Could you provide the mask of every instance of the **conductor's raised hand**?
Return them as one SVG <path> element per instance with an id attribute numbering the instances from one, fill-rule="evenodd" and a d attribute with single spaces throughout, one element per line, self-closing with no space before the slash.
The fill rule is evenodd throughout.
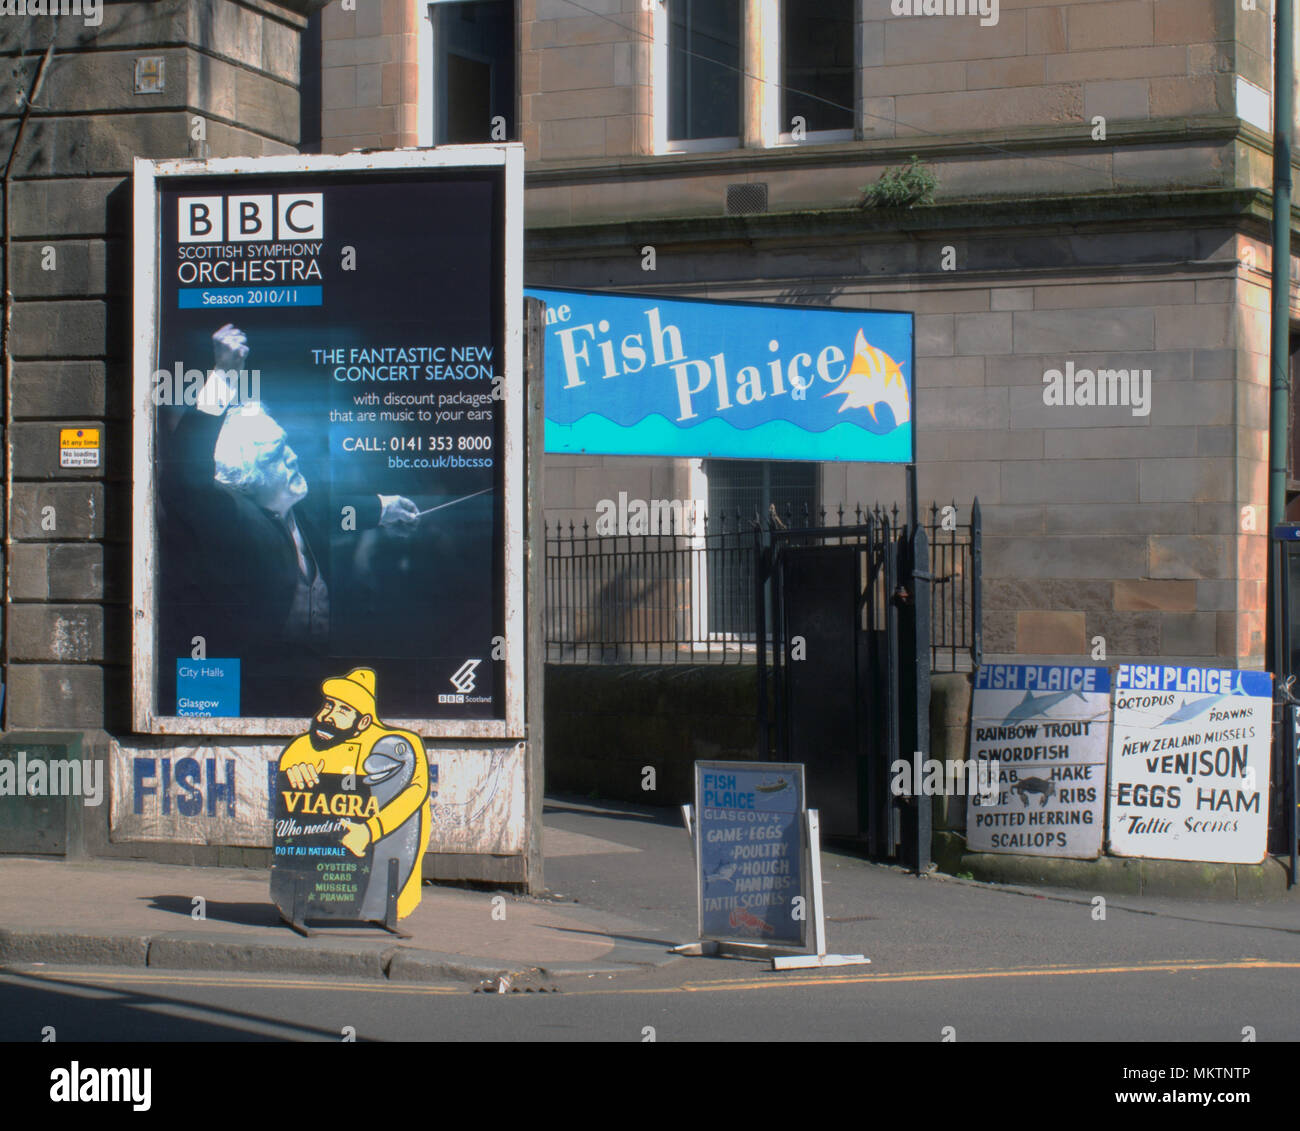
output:
<path id="1" fill-rule="evenodd" d="M 221 327 L 212 335 L 214 351 L 214 368 L 221 370 L 239 369 L 249 352 L 246 335 L 230 322 Z"/>

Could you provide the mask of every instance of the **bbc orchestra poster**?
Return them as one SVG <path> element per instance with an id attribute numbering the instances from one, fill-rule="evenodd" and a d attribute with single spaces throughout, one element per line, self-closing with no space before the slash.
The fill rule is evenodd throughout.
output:
<path id="1" fill-rule="evenodd" d="M 156 351 L 152 381 L 154 585 L 154 710 L 158 716 L 300 718 L 318 711 L 322 679 L 358 665 L 374 669 L 389 717 L 442 720 L 502 719 L 505 711 L 504 396 L 503 246 L 505 178 L 501 167 L 165 177 L 157 180 Z"/>

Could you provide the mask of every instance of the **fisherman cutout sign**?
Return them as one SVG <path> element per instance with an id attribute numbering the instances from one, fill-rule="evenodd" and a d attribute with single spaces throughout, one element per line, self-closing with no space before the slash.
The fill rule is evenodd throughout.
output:
<path id="1" fill-rule="evenodd" d="M 306 918 L 380 921 L 392 928 L 396 919 L 408 916 L 420 903 L 421 863 L 430 829 L 430 773 L 422 742 L 414 733 L 385 726 L 376 715 L 374 670 L 359 667 L 344 677 L 323 682 L 324 703 L 307 733 L 293 739 L 280 758 L 276 792 L 271 896 L 281 913 L 300 930 Z"/>

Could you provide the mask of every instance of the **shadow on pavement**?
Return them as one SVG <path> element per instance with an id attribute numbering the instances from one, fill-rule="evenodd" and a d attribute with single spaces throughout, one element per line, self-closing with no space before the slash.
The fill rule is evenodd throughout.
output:
<path id="1" fill-rule="evenodd" d="M 266 926 L 273 927 L 281 925 L 282 919 L 277 909 L 269 903 L 222 902 L 207 900 L 204 906 L 206 920 L 249 926 Z M 191 918 L 194 907 L 193 896 L 167 895 L 139 897 L 150 900 L 150 908 Z"/>
<path id="2" fill-rule="evenodd" d="M 549 795 L 543 806 L 543 816 L 565 813 L 605 820 L 629 821 L 681 828 L 681 815 L 679 808 L 645 809 L 640 811 L 624 802 L 600 802 L 574 798 L 571 802 Z M 604 804 L 623 806 L 617 809 L 597 808 Z"/>

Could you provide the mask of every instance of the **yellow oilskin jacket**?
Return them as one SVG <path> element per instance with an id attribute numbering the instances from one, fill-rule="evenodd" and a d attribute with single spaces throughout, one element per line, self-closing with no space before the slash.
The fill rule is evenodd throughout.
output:
<path id="1" fill-rule="evenodd" d="M 323 750 L 315 750 L 306 734 L 297 737 L 284 751 L 279 762 L 280 772 L 300 763 L 308 763 L 314 767 L 325 765 L 318 772 L 328 774 L 356 774 L 359 778 L 365 774 L 364 765 L 373 747 L 384 738 L 395 737 L 410 743 L 417 753 L 412 781 L 365 823 L 373 844 L 402 825 L 415 811 L 420 809 L 419 854 L 421 858 L 427 845 L 431 824 L 428 763 L 421 740 L 411 732 L 387 727 L 375 721 L 352 740 L 339 743 Z M 420 902 L 422 873 L 421 860 L 417 859 L 411 873 L 398 896 L 397 913 L 399 918 L 407 916 Z"/>

